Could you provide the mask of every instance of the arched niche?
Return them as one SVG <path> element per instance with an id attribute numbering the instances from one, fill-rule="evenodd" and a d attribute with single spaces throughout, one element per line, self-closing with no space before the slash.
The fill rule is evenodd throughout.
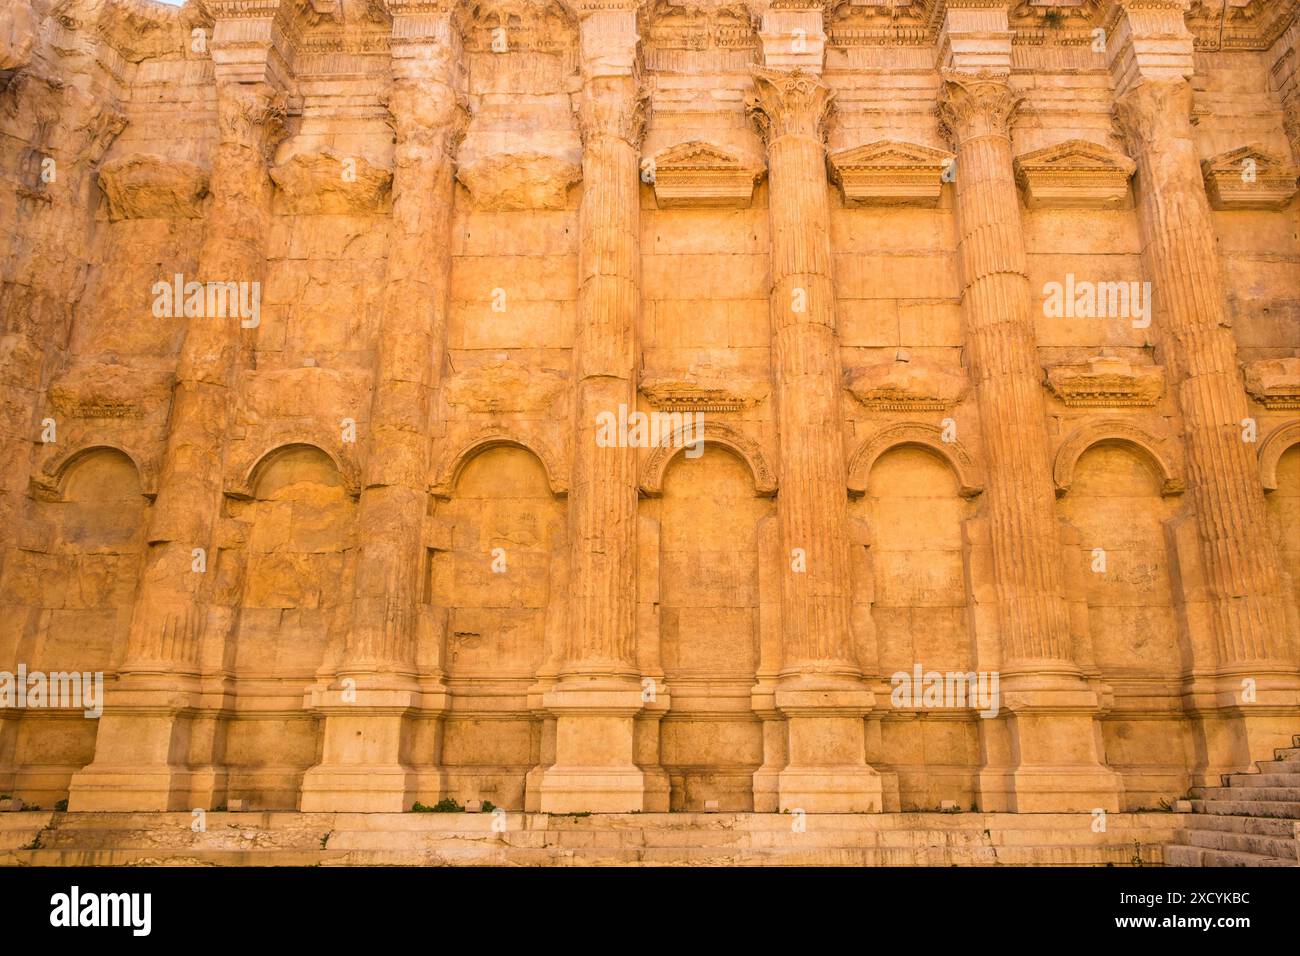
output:
<path id="1" fill-rule="evenodd" d="M 248 442 L 240 443 L 232 452 L 226 480 L 225 493 L 228 497 L 239 500 L 248 500 L 254 497 L 257 485 L 270 465 L 292 449 L 312 448 L 330 461 L 348 495 L 354 498 L 359 496 L 361 483 L 360 470 L 355 461 L 344 449 L 343 441 L 333 442 L 318 434 L 293 430 L 287 430 L 269 436 L 267 440 L 257 445 Z"/>
<path id="2" fill-rule="evenodd" d="M 557 453 L 548 443 L 533 436 L 522 436 L 506 430 L 495 428 L 475 436 L 461 446 L 459 451 L 436 466 L 430 492 L 438 498 L 450 498 L 467 464 L 483 452 L 493 448 L 505 446 L 520 448 L 532 454 L 542 464 L 551 493 L 558 498 L 567 496 L 568 488 L 567 474 Z"/>
<path id="3" fill-rule="evenodd" d="M 1068 493 L 1073 482 L 1078 459 L 1091 447 L 1101 444 L 1117 444 L 1129 446 L 1141 452 L 1153 467 L 1161 480 L 1160 494 L 1164 496 L 1181 494 L 1186 488 L 1181 471 L 1181 464 L 1173 454 L 1167 451 L 1164 443 L 1143 429 L 1127 421 L 1111 420 L 1093 423 L 1077 429 L 1067 437 L 1058 449 L 1055 459 L 1053 473 L 1057 496 L 1061 497 Z"/>
<path id="4" fill-rule="evenodd" d="M 715 443 L 727 448 L 747 465 L 753 479 L 755 494 L 765 497 L 774 495 L 777 490 L 776 474 L 759 444 L 734 427 L 718 422 L 705 422 L 703 442 L 705 446 Z M 689 444 L 694 442 L 693 428 L 684 425 L 672 433 L 668 441 L 652 449 L 642 468 L 639 490 L 647 497 L 655 498 L 662 496 L 664 476 L 670 463 L 678 456 L 686 452 Z"/>
<path id="5" fill-rule="evenodd" d="M 945 462 L 957 478 L 960 497 L 973 498 L 983 491 L 983 476 L 973 457 L 960 441 L 944 441 L 942 428 L 927 423 L 905 422 L 886 428 L 862 444 L 848 462 L 848 490 L 851 495 L 860 496 L 866 493 L 872 467 L 883 454 L 902 445 L 927 449 Z"/>
<path id="6" fill-rule="evenodd" d="M 1275 428 L 1261 444 L 1258 454 L 1261 482 L 1266 493 L 1278 490 L 1278 465 L 1283 455 L 1293 446 L 1300 443 L 1300 418 L 1283 423 Z"/>

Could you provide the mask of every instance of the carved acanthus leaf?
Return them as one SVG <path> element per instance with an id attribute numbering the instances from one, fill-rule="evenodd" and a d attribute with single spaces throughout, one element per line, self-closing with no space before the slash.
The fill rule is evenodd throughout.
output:
<path id="1" fill-rule="evenodd" d="M 756 68 L 753 72 L 756 93 L 746 100 L 747 112 L 759 133 L 767 144 L 784 135 L 805 136 L 825 142 L 827 120 L 830 115 L 835 94 L 819 76 L 797 69 L 788 72 L 761 68 Z"/>
<path id="2" fill-rule="evenodd" d="M 941 72 L 939 109 L 940 125 L 954 147 L 967 139 L 987 135 L 1009 136 L 1011 124 L 1023 97 L 1010 87 L 1008 74 L 990 71 L 970 72 L 946 69 Z"/>

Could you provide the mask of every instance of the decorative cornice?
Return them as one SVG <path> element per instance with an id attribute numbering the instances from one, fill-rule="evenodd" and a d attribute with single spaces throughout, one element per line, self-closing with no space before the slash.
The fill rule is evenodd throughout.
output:
<path id="1" fill-rule="evenodd" d="M 1027 205 L 1031 207 L 1116 207 L 1124 201 L 1128 191 L 1128 181 L 1135 171 L 1135 163 L 1127 156 L 1090 141 L 1074 139 L 1018 156 L 1014 161 L 1016 177 Z"/>
<path id="2" fill-rule="evenodd" d="M 1058 364 L 1047 369 L 1047 383 L 1052 392 L 1068 407 L 1140 407 L 1153 406 L 1164 391 L 1164 370 L 1162 366 L 1135 366 L 1120 357 L 1096 356 L 1083 362 Z"/>
<path id="3" fill-rule="evenodd" d="M 767 145 L 781 137 L 789 135 L 810 137 L 824 143 L 826 136 L 826 124 L 832 109 L 834 93 L 819 76 L 799 69 L 787 72 L 756 67 L 752 72 L 756 93 L 746 99 L 747 114 Z"/>
<path id="4" fill-rule="evenodd" d="M 958 403 L 967 391 L 968 383 L 965 375 L 959 370 L 949 370 L 935 363 L 901 358 L 894 361 L 853 368 L 845 369 L 845 387 L 867 409 L 882 411 L 901 411 L 944 410 Z"/>
<path id="5" fill-rule="evenodd" d="M 764 173 L 764 166 L 745 162 L 739 157 L 721 148 L 702 141 L 692 141 L 667 148 L 642 163 L 643 177 L 650 174 L 658 206 L 665 208 L 679 206 L 722 207 L 745 207 L 750 204 L 754 186 Z"/>
<path id="6" fill-rule="evenodd" d="M 1300 357 L 1258 360 L 1243 365 L 1245 389 L 1257 403 L 1270 410 L 1300 409 Z"/>
<path id="7" fill-rule="evenodd" d="M 1202 162 L 1202 172 L 1211 205 L 1217 209 L 1280 209 L 1289 204 L 1297 190 L 1296 182 L 1300 169 L 1258 144 L 1252 144 L 1219 154 Z"/>
<path id="8" fill-rule="evenodd" d="M 731 412 L 754 406 L 766 399 L 770 390 L 768 383 L 762 380 L 730 377 L 710 370 L 700 371 L 693 369 L 684 377 L 657 376 L 644 379 L 639 390 L 654 408 L 669 412 Z"/>
<path id="9" fill-rule="evenodd" d="M 834 153 L 828 159 L 832 178 L 840 187 L 846 205 L 898 205 L 937 206 L 941 192 L 943 172 L 951 168 L 954 158 L 951 152 L 913 143 L 893 140 L 883 140 Z"/>

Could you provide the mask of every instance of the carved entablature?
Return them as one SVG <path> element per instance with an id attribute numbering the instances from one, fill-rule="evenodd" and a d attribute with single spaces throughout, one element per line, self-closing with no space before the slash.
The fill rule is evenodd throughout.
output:
<path id="1" fill-rule="evenodd" d="M 833 46 L 840 47 L 898 45 L 917 46 L 933 43 L 941 22 L 943 3 L 932 0 L 839 0 L 829 4 L 826 16 L 828 42 Z"/>
<path id="2" fill-rule="evenodd" d="M 754 185 L 763 174 L 764 166 L 743 159 L 719 147 L 700 141 L 692 141 L 668 148 L 643 162 L 643 178 L 651 178 L 658 206 L 662 208 L 682 206 L 717 207 L 748 207 L 751 201 Z"/>
<path id="3" fill-rule="evenodd" d="M 832 178 L 840 187 L 846 205 L 898 205 L 935 206 L 939 201 L 944 171 L 950 169 L 954 158 L 950 152 L 913 143 L 885 140 L 837 152 L 829 157 Z"/>
<path id="4" fill-rule="evenodd" d="M 277 198 L 283 212 L 295 214 L 364 214 L 379 212 L 387 196 L 392 182 L 392 171 L 373 164 L 363 157 L 345 155 L 328 148 L 317 152 L 300 152 L 271 169 L 270 174 L 278 189 Z"/>
<path id="5" fill-rule="evenodd" d="M 917 360 L 898 359 L 892 362 L 880 363 L 845 370 L 845 386 L 865 408 L 881 411 L 905 411 L 944 410 L 958 403 L 966 393 L 968 385 L 966 376 L 959 370 L 948 370 L 934 363 Z"/>
<path id="6" fill-rule="evenodd" d="M 1279 209 L 1285 207 L 1296 194 L 1298 168 L 1260 146 L 1254 144 L 1219 154 L 1202 162 L 1202 171 L 1211 204 L 1215 209 Z"/>
<path id="7" fill-rule="evenodd" d="M 1096 407 L 1153 406 L 1164 392 L 1164 370 L 1162 366 L 1135 366 L 1120 357 L 1098 356 L 1083 362 L 1062 364 L 1050 367 L 1047 371 L 1047 383 L 1052 392 L 1068 407 Z"/>
<path id="8" fill-rule="evenodd" d="M 484 364 L 464 371 L 449 379 L 444 386 L 443 395 L 448 404 L 471 412 L 488 413 L 519 413 L 543 410 L 550 406 L 565 388 L 566 376 L 562 371 L 547 369 L 531 369 L 516 361 L 503 361 Z"/>
<path id="9" fill-rule="evenodd" d="M 1104 13 L 1103 0 L 1023 0 L 1008 10 L 1008 22 L 1013 34 L 1013 43 L 1029 46 L 1086 46 L 1094 43 L 1093 29 L 1099 26 Z"/>
<path id="10" fill-rule="evenodd" d="M 1185 18 L 1188 30 L 1192 33 L 1196 50 L 1216 51 L 1267 50 L 1288 27 L 1296 15 L 1298 5 L 1297 0 L 1192 0 Z M 1224 10 L 1225 2 L 1227 6 L 1226 16 Z"/>
<path id="11" fill-rule="evenodd" d="M 1300 409 L 1300 357 L 1290 357 L 1255 361 L 1244 364 L 1243 368 L 1246 390 L 1255 401 L 1269 410 Z"/>
<path id="12" fill-rule="evenodd" d="M 657 0 L 643 9 L 640 33 L 646 46 L 656 50 L 755 50 L 759 44 L 755 17 L 746 4 L 732 0 Z"/>
<path id="13" fill-rule="evenodd" d="M 766 399 L 771 388 L 765 380 L 740 378 L 721 374 L 712 370 L 699 371 L 692 369 L 684 376 L 655 376 L 644 378 L 640 385 L 640 392 L 655 409 L 670 412 L 730 412 L 754 406 Z"/>
<path id="14" fill-rule="evenodd" d="M 1135 163 L 1125 155 L 1089 141 L 1074 139 L 1021 155 L 1015 159 L 1016 178 L 1027 206 L 1032 208 L 1053 207 L 1083 207 L 1112 208 L 1121 205 L 1127 196 L 1129 179 L 1135 170 Z"/>
<path id="15" fill-rule="evenodd" d="M 203 200 L 208 195 L 209 171 L 193 162 L 150 154 L 131 154 L 103 163 L 98 172 L 98 181 L 107 199 L 109 219 L 114 221 L 126 219 L 169 219 L 200 218 L 203 213 Z"/>
<path id="16" fill-rule="evenodd" d="M 515 52 L 530 52 L 560 55 L 571 54 L 579 48 L 578 25 L 558 0 L 478 0 L 457 11 L 465 48 L 469 53 L 490 53 L 498 55 Z"/>
<path id="17" fill-rule="evenodd" d="M 55 411 L 70 418 L 99 419 L 139 418 L 155 411 L 165 411 L 169 404 L 174 377 L 169 371 L 152 371 L 122 364 L 96 363 L 75 366 L 50 386 L 49 399 Z"/>

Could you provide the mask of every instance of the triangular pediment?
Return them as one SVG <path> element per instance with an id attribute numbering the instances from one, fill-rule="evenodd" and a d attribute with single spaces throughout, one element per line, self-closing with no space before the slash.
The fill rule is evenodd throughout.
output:
<path id="1" fill-rule="evenodd" d="M 1106 170 L 1123 171 L 1126 176 L 1133 173 L 1135 165 L 1131 159 L 1123 154 L 1094 142 L 1078 139 L 1073 139 L 1023 154 L 1015 160 L 1019 167 L 1030 169 L 1073 170 Z"/>
<path id="2" fill-rule="evenodd" d="M 1217 209 L 1281 209 L 1289 203 L 1296 193 L 1298 169 L 1276 153 L 1255 142 L 1218 154 L 1203 161 L 1202 170 L 1208 196 L 1213 207 Z"/>
<path id="3" fill-rule="evenodd" d="M 722 148 L 703 141 L 692 141 L 667 148 L 654 156 L 655 169 L 740 169 L 746 165 L 741 158 Z"/>
<path id="4" fill-rule="evenodd" d="M 830 157 L 832 165 L 840 170 L 855 168 L 941 168 L 951 161 L 953 154 L 947 151 L 904 141 L 884 140 L 837 152 Z"/>
<path id="5" fill-rule="evenodd" d="M 1204 173 L 1219 172 L 1240 173 L 1248 160 L 1252 161 L 1258 172 L 1284 171 L 1289 165 L 1278 154 L 1268 150 L 1259 144 L 1251 144 L 1215 155 L 1203 161 L 1202 168 Z"/>

